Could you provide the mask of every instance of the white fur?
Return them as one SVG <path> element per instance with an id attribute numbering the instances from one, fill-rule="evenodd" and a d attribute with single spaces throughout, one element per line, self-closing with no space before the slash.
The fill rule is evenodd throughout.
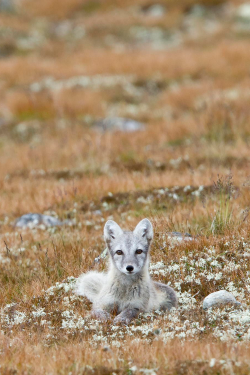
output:
<path id="1" fill-rule="evenodd" d="M 98 294 L 100 293 L 101 289 L 106 282 L 106 277 L 108 276 L 104 273 L 100 273 L 95 271 L 91 271 L 86 274 L 82 274 L 78 279 L 76 285 L 75 293 L 79 295 L 86 296 L 93 303 L 96 299 Z"/>
<path id="2" fill-rule="evenodd" d="M 117 322 L 123 322 L 127 323 L 140 312 L 148 312 L 154 310 L 163 309 L 165 310 L 177 305 L 177 299 L 173 289 L 164 284 L 156 283 L 151 280 L 148 269 L 149 261 L 149 249 L 151 241 L 153 237 L 153 230 L 152 225 L 148 219 L 143 219 L 137 226 L 133 232 L 123 232 L 121 228 L 114 222 L 110 220 L 106 223 L 104 230 L 104 235 L 110 254 L 109 268 L 107 273 L 99 273 L 94 270 L 80 276 L 77 282 L 76 289 L 76 293 L 80 295 L 85 296 L 93 303 L 93 311 L 96 316 L 107 319 L 110 313 L 115 312 L 119 313 L 115 320 Z M 134 271 L 130 272 L 126 271 L 127 264 L 134 266 Z M 121 255 L 117 255 L 117 248 L 123 251 L 123 261 Z M 135 253 L 138 247 L 143 250 L 141 254 Z"/>

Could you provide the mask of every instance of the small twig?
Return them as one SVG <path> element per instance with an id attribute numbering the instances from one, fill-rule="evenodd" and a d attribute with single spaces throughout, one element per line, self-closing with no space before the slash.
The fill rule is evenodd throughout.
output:
<path id="1" fill-rule="evenodd" d="M 7 244 L 5 240 L 4 242 L 6 247 L 7 255 L 8 256 L 9 256 L 11 252 L 10 253 L 10 249 L 9 249 Z"/>
<path id="2" fill-rule="evenodd" d="M 200 292 L 199 290 L 197 293 L 192 296 L 193 297 L 197 296 Z"/>

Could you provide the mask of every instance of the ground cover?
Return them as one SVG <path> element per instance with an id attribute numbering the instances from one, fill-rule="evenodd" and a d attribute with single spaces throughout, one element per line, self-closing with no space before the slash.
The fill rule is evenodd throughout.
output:
<path id="1" fill-rule="evenodd" d="M 192 0 L 179 1 L 100 1 L 70 0 L 33 2 L 29 0 L 0 2 L 0 281 L 1 327 L 0 373 L 8 375 L 19 374 L 179 374 L 247 374 L 250 370 L 249 352 L 250 292 L 250 228 L 249 219 L 250 179 L 249 68 L 250 56 L 249 47 L 250 27 L 249 4 L 240 1 L 202 0 L 198 3 Z M 153 278 L 172 286 L 178 293 L 179 307 L 168 314 L 157 312 L 141 315 L 128 327 L 113 326 L 110 322 L 103 325 L 90 317 L 90 302 L 73 294 L 75 278 L 91 269 L 102 271 L 107 267 L 107 258 L 95 261 L 106 247 L 101 236 L 106 219 L 114 219 L 124 228 L 131 229 L 145 216 L 153 222 L 155 237 L 152 247 L 150 272 Z M 15 228 L 15 219 L 30 212 L 55 216 L 68 224 L 58 227 Z M 231 292 L 242 305 L 203 311 L 202 301 L 208 294 L 221 289 Z M 138 121 L 145 126 L 137 132 L 124 132 L 97 128 L 101 119 L 118 117 Z M 175 230 L 192 234 L 192 240 L 179 242 L 167 235 Z"/>

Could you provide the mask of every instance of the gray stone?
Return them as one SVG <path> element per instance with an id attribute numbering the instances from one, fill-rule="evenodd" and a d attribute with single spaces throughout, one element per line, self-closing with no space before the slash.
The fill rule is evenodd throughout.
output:
<path id="1" fill-rule="evenodd" d="M 204 299 L 203 304 L 203 309 L 206 310 L 209 308 L 213 307 L 217 307 L 223 305 L 231 304 L 236 305 L 241 305 L 241 303 L 237 301 L 233 295 L 225 290 L 221 290 L 210 294 Z"/>
<path id="2" fill-rule="evenodd" d="M 98 216 L 102 216 L 102 211 L 100 210 L 95 210 L 94 212 L 93 210 L 93 215 Z"/>
<path id="3" fill-rule="evenodd" d="M 193 240 L 193 237 L 188 233 L 184 233 L 173 231 L 175 232 L 171 232 L 167 233 L 169 241 L 170 240 L 172 240 L 180 242 L 183 241 L 188 241 Z"/>
<path id="4" fill-rule="evenodd" d="M 29 228 L 31 229 L 40 225 L 43 225 L 47 227 L 60 226 L 69 222 L 67 221 L 61 221 L 58 219 L 54 217 L 48 215 L 44 215 L 35 213 L 30 213 L 24 215 L 17 219 L 15 223 L 15 227 L 22 228 L 24 229 Z"/>
<path id="5" fill-rule="evenodd" d="M 104 132 L 109 131 L 115 131 L 130 132 L 141 131 L 145 129 L 145 125 L 137 121 L 130 119 L 119 117 L 109 117 L 111 118 L 107 118 L 97 121 L 94 127 L 96 129 L 100 130 Z"/>
<path id="6" fill-rule="evenodd" d="M 198 17 L 202 17 L 206 16 L 207 12 L 207 8 L 206 7 L 199 4 L 194 5 L 192 8 L 191 8 L 189 13 L 191 16 Z"/>
<path id="7" fill-rule="evenodd" d="M 147 8 L 145 12 L 146 14 L 152 17 L 159 18 L 164 16 L 166 12 L 166 10 L 164 6 L 160 4 L 154 4 Z"/>
<path id="8" fill-rule="evenodd" d="M 15 7 L 16 7 L 15 1 L 11 0 L 0 0 L 0 12 L 10 12 L 10 13 L 15 11 Z"/>
<path id="9" fill-rule="evenodd" d="M 244 22 L 250 22 L 250 2 L 246 2 L 248 3 L 244 3 L 239 6 L 236 11 L 236 15 L 238 19 Z"/>

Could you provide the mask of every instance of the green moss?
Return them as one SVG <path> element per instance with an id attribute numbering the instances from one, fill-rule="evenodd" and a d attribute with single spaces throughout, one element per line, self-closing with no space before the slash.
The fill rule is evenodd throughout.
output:
<path id="1" fill-rule="evenodd" d="M 81 5 L 81 9 L 84 13 L 89 14 L 91 14 L 99 10 L 100 8 L 101 2 L 97 0 L 91 0 L 86 2 L 85 2 Z"/>
<path id="2" fill-rule="evenodd" d="M 54 117 L 52 113 L 48 111 L 41 111 L 30 109 L 32 110 L 20 111 L 16 114 L 16 116 L 17 120 L 21 121 L 36 120 L 47 120 L 53 117 Z"/>

